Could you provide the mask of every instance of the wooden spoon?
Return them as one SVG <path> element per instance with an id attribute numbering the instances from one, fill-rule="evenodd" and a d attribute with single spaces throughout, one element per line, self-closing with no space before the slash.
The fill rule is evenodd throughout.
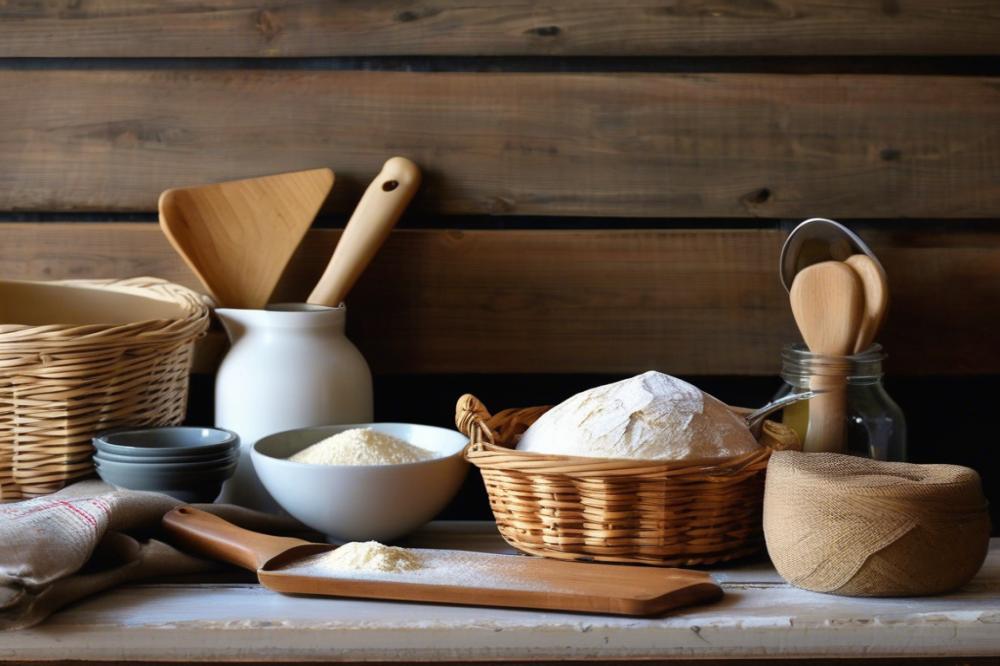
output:
<path id="1" fill-rule="evenodd" d="M 853 349 L 855 355 L 868 349 L 874 341 L 884 321 L 888 306 L 889 294 L 887 279 L 884 269 L 868 255 L 856 254 L 849 257 L 844 261 L 858 274 L 862 284 L 864 296 L 864 309 L 857 339 Z"/>
<path id="2" fill-rule="evenodd" d="M 286 266 L 332 188 L 335 176 L 329 168 L 317 169 L 187 188 L 170 189 L 162 193 L 159 200 L 159 218 L 161 227 L 168 239 L 220 306 L 235 308 L 261 308 L 266 305 Z"/>
<path id="3" fill-rule="evenodd" d="M 854 269 L 841 261 L 826 261 L 808 266 L 797 273 L 790 289 L 790 302 L 795 320 L 807 346 L 812 353 L 830 356 L 845 356 L 852 353 L 857 340 L 864 307 L 864 293 L 861 281 Z M 812 399 L 809 406 L 809 420 L 803 450 L 812 452 L 819 451 L 844 452 L 846 400 L 846 362 L 843 376 L 833 372 L 811 376 L 810 389 L 824 392 Z"/>
<path id="4" fill-rule="evenodd" d="M 419 168 L 411 161 L 402 157 L 393 157 L 386 162 L 381 171 L 365 192 L 348 223 L 323 274 L 307 300 L 307 303 L 335 307 L 341 303 L 386 239 L 419 187 L 421 176 Z"/>

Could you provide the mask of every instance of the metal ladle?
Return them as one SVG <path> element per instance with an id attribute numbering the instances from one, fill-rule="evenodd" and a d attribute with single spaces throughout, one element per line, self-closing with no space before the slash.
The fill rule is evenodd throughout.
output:
<path id="1" fill-rule="evenodd" d="M 823 218 L 811 218 L 801 223 L 794 228 L 786 239 L 781 250 L 779 262 L 780 277 L 786 291 L 790 290 L 795 275 L 807 266 L 829 260 L 844 261 L 853 254 L 864 254 L 871 258 L 881 270 L 881 265 L 874 253 L 860 237 L 842 224 Z"/>
<path id="2" fill-rule="evenodd" d="M 774 400 L 763 406 L 751 412 L 744 417 L 744 421 L 747 427 L 755 438 L 759 439 L 763 427 L 763 423 L 767 416 L 790 405 L 801 401 L 810 399 L 825 391 L 819 390 L 810 390 L 808 391 L 793 393 L 778 399 Z"/>

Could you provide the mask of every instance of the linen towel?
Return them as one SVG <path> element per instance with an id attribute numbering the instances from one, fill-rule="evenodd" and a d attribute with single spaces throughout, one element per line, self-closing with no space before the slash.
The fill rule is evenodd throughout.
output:
<path id="1" fill-rule="evenodd" d="M 118 489 L 99 481 L 84 481 L 72 485 L 52 495 L 0 506 L 0 629 L 25 628 L 38 623 L 60 608 L 77 600 L 124 583 L 148 578 L 210 571 L 223 565 L 190 556 L 157 539 L 162 516 L 181 502 L 163 494 Z M 260 513 L 232 505 L 203 504 L 195 506 L 248 529 L 273 533 L 295 533 L 306 529 L 291 518 Z"/>

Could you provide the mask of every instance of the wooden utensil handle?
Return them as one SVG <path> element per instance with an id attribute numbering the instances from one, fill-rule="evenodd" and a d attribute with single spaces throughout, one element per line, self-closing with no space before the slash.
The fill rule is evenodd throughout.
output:
<path id="1" fill-rule="evenodd" d="M 809 400 L 808 423 L 803 448 L 804 452 L 823 452 L 846 453 L 846 435 L 847 377 L 838 375 L 815 375 L 810 378 L 810 388 L 821 393 Z"/>
<path id="2" fill-rule="evenodd" d="M 348 223 L 323 274 L 307 300 L 307 303 L 335 307 L 341 303 L 386 239 L 419 187 L 421 176 L 419 168 L 411 161 L 402 157 L 393 157 L 386 162 L 381 171 L 364 193 Z"/>
<path id="3" fill-rule="evenodd" d="M 254 571 L 260 569 L 267 561 L 291 548 L 310 543 L 300 539 L 267 535 L 243 529 L 219 517 L 188 506 L 181 506 L 170 511 L 162 518 L 162 526 L 172 542 L 187 552 L 223 561 Z"/>

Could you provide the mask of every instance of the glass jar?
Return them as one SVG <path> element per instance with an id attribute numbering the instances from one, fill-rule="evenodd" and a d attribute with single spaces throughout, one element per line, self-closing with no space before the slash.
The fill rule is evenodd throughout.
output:
<path id="1" fill-rule="evenodd" d="M 781 377 L 784 383 L 775 396 L 779 398 L 791 393 L 809 390 L 814 376 L 827 377 L 842 375 L 846 383 L 845 434 L 844 453 L 863 456 L 879 460 L 902 461 L 906 460 L 906 426 L 903 412 L 886 391 L 882 382 L 882 363 L 886 356 L 880 344 L 875 344 L 862 353 L 844 357 L 826 356 L 812 353 L 801 343 L 786 346 L 783 350 Z M 809 401 L 802 401 L 785 408 L 781 420 L 794 429 L 804 443 L 804 450 L 809 450 L 808 424 L 809 420 Z"/>

